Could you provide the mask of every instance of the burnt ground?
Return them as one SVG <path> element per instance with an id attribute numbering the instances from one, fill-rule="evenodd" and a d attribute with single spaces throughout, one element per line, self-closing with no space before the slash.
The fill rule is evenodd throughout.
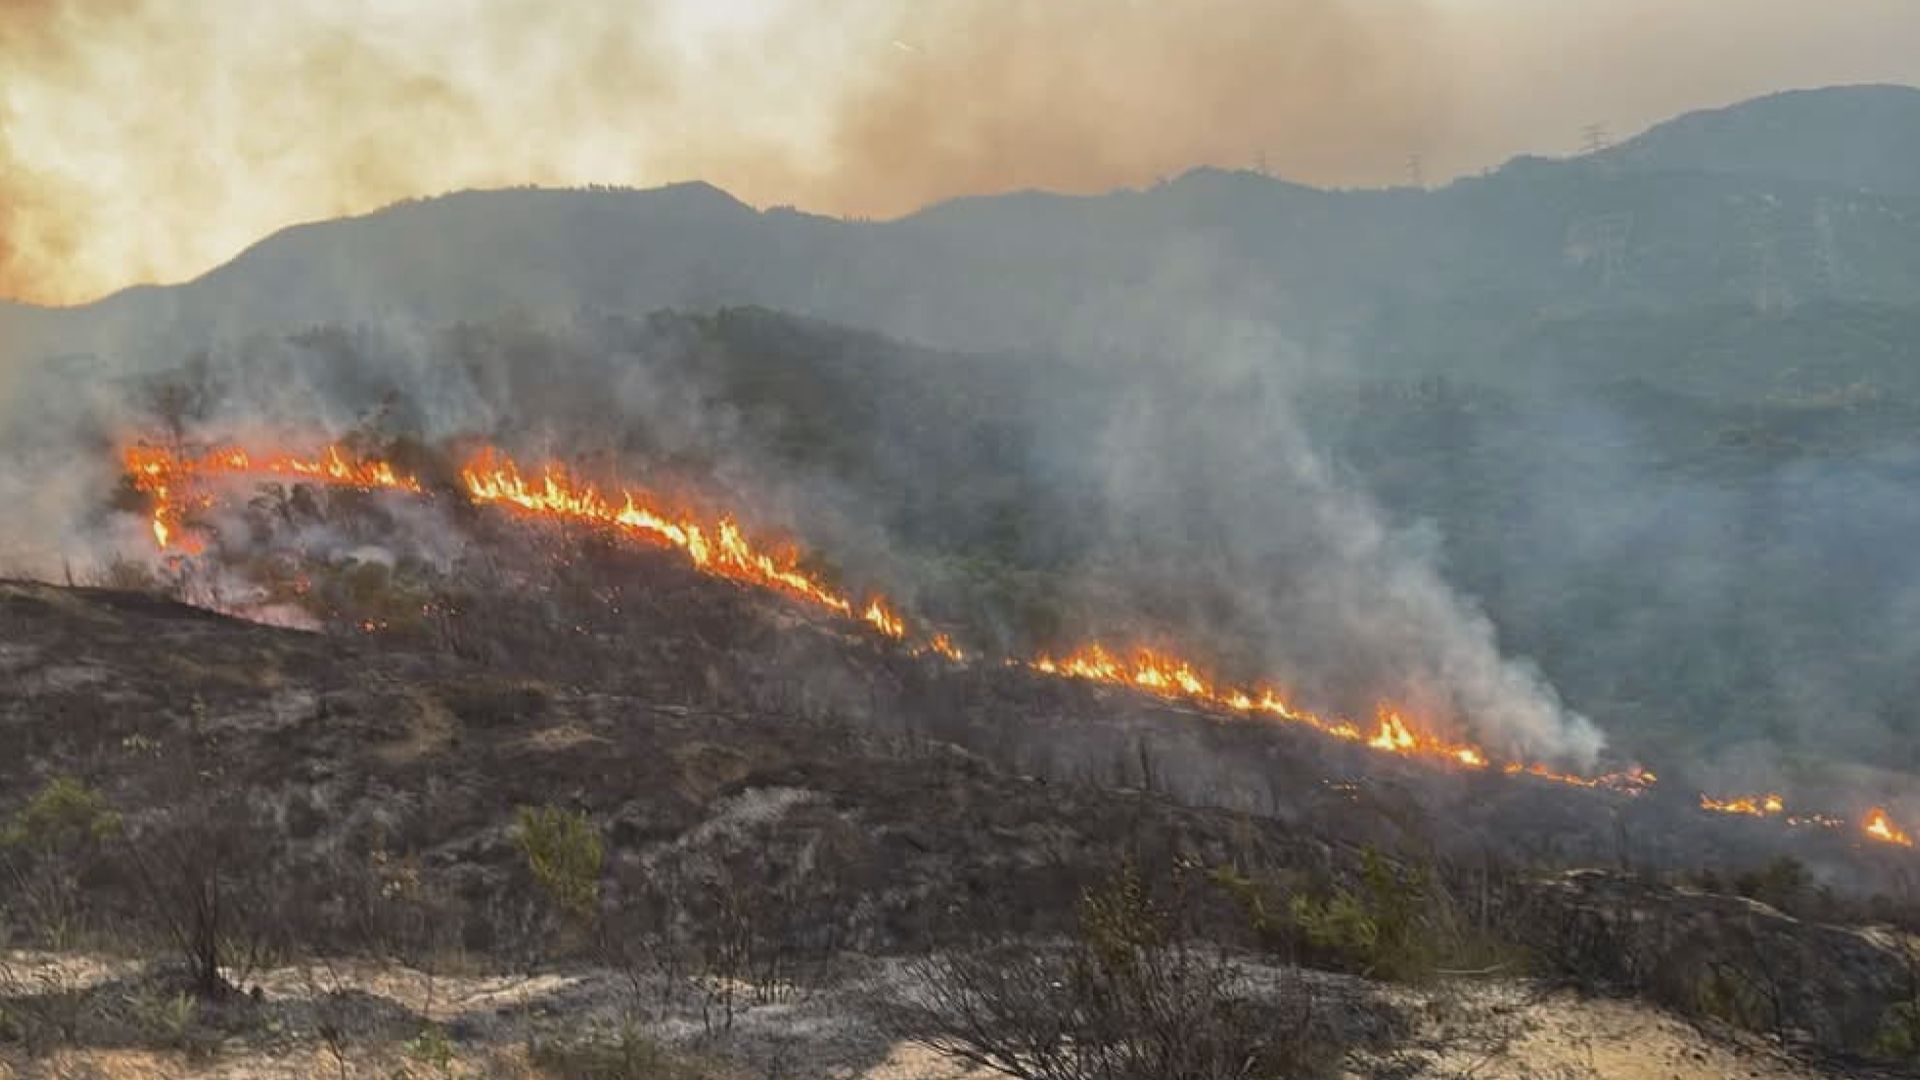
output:
<path id="1" fill-rule="evenodd" d="M 865 635 L 644 554 L 622 556 L 579 575 L 433 596 L 431 618 L 372 634 L 279 630 L 133 592 L 0 583 L 0 813 L 15 815 L 59 776 L 98 792 L 122 819 L 114 836 L 84 837 L 10 877 L 6 932 L 16 945 L 81 944 L 126 954 L 168 954 L 171 868 L 215 860 L 229 907 L 247 912 L 242 944 L 264 969 L 292 955 L 360 956 L 459 970 L 524 971 L 579 964 L 671 980 L 718 969 L 758 986 L 807 984 L 850 955 L 903 955 L 996 937 L 1070 932 L 1081 893 L 1131 864 L 1177 892 L 1225 868 L 1284 899 L 1352 887 L 1371 849 L 1423 871 L 1447 899 L 1449 933 L 1463 941 L 1502 936 L 1488 969 L 1528 971 L 1659 1001 L 1833 1054 L 1870 1048 L 1914 991 L 1904 936 L 1852 928 L 1892 901 L 1911 865 L 1846 836 L 1791 837 L 1760 824 L 1704 818 L 1662 792 L 1635 798 L 1483 774 L 1450 774 L 1333 744 L 1307 733 L 1189 713 L 1148 698 L 990 668 L 959 669 L 909 657 Z M 582 812 L 605 838 L 606 858 L 590 921 L 555 909 L 515 840 L 520 807 Z M 1187 917 L 1209 936 L 1284 964 L 1328 960 L 1296 935 L 1253 924 L 1238 897 L 1196 889 Z M 1679 874 L 1713 867 L 1729 876 L 1792 850 L 1817 877 L 1765 902 L 1683 887 Z"/>

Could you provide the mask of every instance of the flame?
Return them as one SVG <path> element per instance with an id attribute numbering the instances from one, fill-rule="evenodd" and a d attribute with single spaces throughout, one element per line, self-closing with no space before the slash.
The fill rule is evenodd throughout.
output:
<path id="1" fill-rule="evenodd" d="M 931 652 L 955 663 L 964 663 L 967 658 L 965 652 L 958 647 L 946 633 L 935 633 L 928 641 L 923 650 Z"/>
<path id="2" fill-rule="evenodd" d="M 681 551 L 702 572 L 766 588 L 868 626 L 890 640 L 911 642 L 911 652 L 964 663 L 968 657 L 945 632 L 918 639 L 884 596 L 870 596 L 862 607 L 805 567 L 796 553 L 779 554 L 747 536 L 734 518 L 675 512 L 637 488 L 605 492 L 552 464 L 530 474 L 505 454 L 489 449 L 478 454 L 460 474 L 465 493 L 475 504 L 493 504 L 536 519 L 591 524 Z M 1141 647 L 1122 653 L 1096 641 L 1056 657 L 1049 654 L 1004 663 L 1044 675 L 1126 688 L 1223 712 L 1296 724 L 1373 751 L 1464 769 L 1487 769 L 1577 787 L 1637 794 L 1657 783 L 1656 774 L 1638 767 L 1594 777 L 1565 773 L 1536 762 L 1499 761 L 1484 748 L 1442 737 L 1392 705 L 1381 705 L 1371 726 L 1301 708 L 1270 684 L 1230 685 L 1219 682 L 1201 665 L 1168 651 Z M 130 447 L 123 456 L 133 486 L 150 498 L 150 528 L 161 551 L 197 552 L 188 511 L 213 504 L 195 488 L 211 477 L 282 476 L 362 489 L 423 493 L 422 484 L 385 461 L 355 456 L 336 444 L 313 456 L 278 453 L 257 455 L 229 446 L 194 455 L 146 446 Z M 1784 797 L 1771 793 L 1722 799 L 1699 796 L 1703 811 L 1778 819 L 1789 825 L 1842 826 L 1840 819 L 1822 815 L 1787 815 Z M 1860 824 L 1870 838 L 1911 848 L 1913 842 L 1882 809 L 1874 808 Z"/>
<path id="3" fill-rule="evenodd" d="M 1719 799 L 1703 794 L 1699 796 L 1699 806 L 1704 811 L 1720 814 L 1755 817 L 1780 821 L 1790 827 L 1805 828 L 1839 829 L 1847 825 L 1843 819 L 1820 813 L 1788 813 L 1786 800 L 1776 792 Z"/>
<path id="4" fill-rule="evenodd" d="M 1894 823 L 1885 809 L 1876 807 L 1868 812 L 1862 826 L 1866 835 L 1876 840 L 1910 848 L 1914 846 L 1914 842 L 1907 833 Z"/>
<path id="5" fill-rule="evenodd" d="M 1199 665 L 1164 651 L 1142 648 L 1124 656 L 1097 642 L 1061 656 L 1042 654 L 1024 666 L 1038 673 L 1142 690 L 1169 699 L 1183 700 L 1220 710 L 1263 717 L 1305 726 L 1322 734 L 1381 752 L 1476 770 L 1491 767 L 1494 758 L 1483 748 L 1433 735 L 1392 706 L 1381 706 L 1371 729 L 1344 718 L 1323 716 L 1292 704 L 1280 690 L 1269 685 L 1223 686 L 1207 675 Z M 1636 795 L 1657 781 L 1653 773 L 1639 769 L 1593 777 L 1557 772 L 1542 764 L 1510 762 L 1501 767 L 1505 773 L 1587 788 L 1604 788 Z"/>
<path id="6" fill-rule="evenodd" d="M 491 449 L 482 451 L 461 474 L 465 490 L 477 504 L 498 503 L 538 519 L 576 522 L 611 527 L 629 535 L 679 548 L 702 571 L 736 581 L 765 587 L 843 616 L 854 615 L 854 602 L 800 567 L 796 558 L 776 556 L 752 542 L 729 515 L 707 520 L 667 510 L 656 499 L 637 489 L 621 490 L 616 498 L 570 476 L 561 466 L 548 464 L 536 478 L 529 479 L 512 459 Z M 860 617 L 890 638 L 905 637 L 905 625 L 889 611 L 883 599 L 874 598 Z"/>
<path id="7" fill-rule="evenodd" d="M 862 615 L 862 619 L 888 638 L 899 640 L 905 637 L 906 632 L 904 622 L 889 610 L 881 598 L 871 600 Z"/>
<path id="8" fill-rule="evenodd" d="M 1785 801 L 1781 795 L 1770 794 L 1741 796 L 1725 800 L 1719 800 L 1703 794 L 1698 798 L 1702 810 L 1719 813 L 1763 817 L 1779 816 L 1785 813 Z"/>
<path id="9" fill-rule="evenodd" d="M 421 493 L 420 484 L 385 461 L 355 458 L 335 444 L 313 458 L 283 453 L 256 457 L 237 447 L 218 447 L 193 456 L 181 451 L 141 445 L 128 448 L 123 454 L 123 464 L 135 488 L 150 498 L 150 529 L 160 549 L 195 554 L 202 546 L 183 528 L 189 508 L 210 505 L 210 500 L 190 494 L 198 481 L 217 476 L 287 476 L 367 490 L 384 489 Z"/>

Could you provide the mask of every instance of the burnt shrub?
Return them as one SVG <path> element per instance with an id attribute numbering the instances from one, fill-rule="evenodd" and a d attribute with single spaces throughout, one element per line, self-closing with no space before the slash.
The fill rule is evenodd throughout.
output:
<path id="1" fill-rule="evenodd" d="M 1311 1000 L 1255 991 L 1247 973 L 1225 951 L 1183 935 L 1179 915 L 1155 903 L 1132 870 L 1126 870 L 1081 898 L 1077 933 L 1062 947 L 987 946 L 935 956 L 912 969 L 916 984 L 894 1015 L 900 1033 L 951 1058 L 1028 1080 L 1260 1080 L 1333 1075 L 1345 1055 L 1346 1046 L 1326 1029 L 1310 1023 Z"/>
<path id="2" fill-rule="evenodd" d="M 545 715 L 550 701 L 547 692 L 535 685 L 494 679 L 476 679 L 471 681 L 444 684 L 436 689 L 436 695 L 461 722 L 475 728 L 493 728 L 535 721 Z"/>

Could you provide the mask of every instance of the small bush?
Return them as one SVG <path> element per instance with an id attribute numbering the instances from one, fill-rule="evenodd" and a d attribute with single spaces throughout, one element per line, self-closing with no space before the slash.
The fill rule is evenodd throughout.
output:
<path id="1" fill-rule="evenodd" d="M 1396 981 L 1419 981 L 1433 976 L 1439 952 L 1435 928 L 1428 914 L 1433 900 L 1427 874 L 1418 868 L 1399 870 L 1374 851 L 1365 852 L 1359 890 L 1337 889 L 1324 897 L 1294 896 L 1288 911 L 1311 955 L 1324 965 L 1374 978 Z"/>
<path id="2" fill-rule="evenodd" d="M 584 813 L 572 813 L 553 807 L 520 807 L 515 842 L 527 859 L 528 866 L 538 884 L 558 908 L 571 915 L 588 919 L 594 912 L 599 898 L 599 881 L 605 861 L 604 843 L 598 831 Z"/>
<path id="3" fill-rule="evenodd" d="M 1897 1003 L 1889 1007 L 1883 1016 L 1870 1050 L 1875 1056 L 1892 1061 L 1913 1061 L 1920 1058 L 1920 1002 L 1908 1001 Z"/>
<path id="4" fill-rule="evenodd" d="M 445 1075 L 451 1072 L 455 1055 L 453 1046 L 445 1030 L 438 1025 L 428 1024 L 402 1047 L 408 1059 L 437 1073 Z"/>
<path id="5" fill-rule="evenodd" d="M 102 795 L 72 777 L 58 777 L 46 784 L 0 831 L 0 847 L 44 855 L 70 851 L 85 844 L 105 842 L 121 832 L 122 820 Z"/>
<path id="6" fill-rule="evenodd" d="M 1734 879 L 1734 889 L 1739 895 L 1756 900 L 1783 911 L 1794 911 L 1802 899 L 1808 895 L 1813 886 L 1813 879 L 1804 864 L 1792 856 L 1783 854 L 1775 858 L 1763 868 L 1741 874 Z"/>
<path id="7" fill-rule="evenodd" d="M 169 994 L 150 989 L 131 997 L 129 1004 L 134 1022 L 143 1036 L 155 1044 L 168 1049 L 188 1050 L 194 1048 L 195 1025 L 199 1015 L 199 1002 L 191 995 L 177 992 Z"/>
<path id="8" fill-rule="evenodd" d="M 918 967 L 924 987 L 899 1011 L 901 1033 L 951 1058 L 1030 1080 L 1276 1080 L 1332 1074 L 1344 1056 L 1344 1045 L 1309 1023 L 1310 1002 L 1280 1002 L 1248 994 L 1246 975 L 1219 950 L 1184 939 L 1172 914 L 1155 904 L 1130 870 L 1082 898 L 1079 933 L 1064 950 L 982 949 L 939 957 Z"/>
<path id="9" fill-rule="evenodd" d="M 707 1080 L 715 1074 L 667 1049 L 629 1025 L 611 1036 L 593 1035 L 578 1038 L 551 1040 L 534 1045 L 531 1055 L 532 1064 L 560 1080 Z"/>
<path id="10" fill-rule="evenodd" d="M 86 576 L 83 583 L 94 587 L 153 595 L 166 594 L 174 590 L 148 564 L 122 557 L 115 557 Z"/>
<path id="11" fill-rule="evenodd" d="M 0 825 L 0 879 L 8 883 L 0 889 L 0 942 L 6 939 L 10 923 L 53 948 L 72 948 L 97 920 L 78 881 L 87 864 L 99 857 L 105 845 L 123 832 L 123 821 L 102 795 L 70 777 L 59 777 L 46 784 L 28 803 Z"/>
<path id="12" fill-rule="evenodd" d="M 494 728 L 518 723 L 525 724 L 540 719 L 549 707 L 549 696 L 540 687 L 524 684 L 489 680 L 451 684 L 438 688 L 436 694 L 460 721 L 475 728 Z"/>

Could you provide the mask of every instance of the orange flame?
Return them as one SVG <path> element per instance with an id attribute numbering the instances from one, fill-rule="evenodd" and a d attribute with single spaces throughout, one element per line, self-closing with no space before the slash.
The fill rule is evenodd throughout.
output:
<path id="1" fill-rule="evenodd" d="M 191 554 L 200 550 L 200 544 L 183 529 L 188 508 L 208 503 L 188 495 L 195 482 L 211 476 L 287 476 L 367 490 L 384 489 L 421 493 L 419 482 L 398 472 L 385 461 L 353 458 L 339 446 L 331 446 L 314 458 L 281 453 L 257 458 L 238 448 L 221 446 L 195 457 L 151 446 L 133 446 L 123 452 L 123 463 L 136 489 L 150 497 L 150 528 L 161 550 L 175 549 Z"/>
<path id="2" fill-rule="evenodd" d="M 1876 807 L 1869 811 L 1863 823 L 1863 831 L 1870 837 L 1876 840 L 1904 847 L 1914 847 L 1914 840 L 1893 821 L 1885 809 Z"/>
<path id="3" fill-rule="evenodd" d="M 1741 796 L 1725 800 L 1718 800 L 1704 794 L 1699 797 L 1700 808 L 1711 812 L 1762 817 L 1780 816 L 1785 813 L 1785 801 L 1779 794 Z"/>
<path id="4" fill-rule="evenodd" d="M 680 550 L 703 572 L 776 591 L 841 616 L 859 619 L 890 640 L 912 637 L 907 624 L 884 597 L 872 596 L 863 607 L 801 566 L 797 555 L 777 555 L 750 540 L 730 515 L 709 519 L 672 511 L 637 489 L 607 493 L 551 464 L 532 476 L 509 457 L 488 448 L 475 457 L 460 476 L 467 495 L 477 504 L 494 504 L 539 519 L 593 524 Z M 1195 663 L 1166 652 L 1141 648 L 1123 658 L 1096 641 L 1057 659 L 1044 654 L 1020 666 L 1042 674 L 1125 687 L 1226 712 L 1275 719 L 1308 727 L 1328 736 L 1382 752 L 1470 769 L 1495 767 L 1495 760 L 1483 748 L 1437 736 L 1391 707 L 1382 705 L 1372 728 L 1297 707 L 1272 685 L 1222 686 Z M 361 488 L 421 492 L 420 484 L 385 462 L 354 457 L 336 445 L 313 457 L 280 454 L 257 456 L 228 447 L 193 458 L 141 446 L 126 451 L 126 467 L 137 488 L 152 498 L 151 530 L 163 550 L 192 550 L 183 529 L 192 482 L 211 475 L 277 475 Z M 1656 782 L 1655 774 L 1638 768 L 1596 777 L 1562 773 L 1538 763 L 1497 762 L 1500 771 L 1567 785 L 1639 793 Z M 967 658 L 947 634 L 937 632 L 911 648 L 917 655 L 931 653 L 959 663 Z"/>
<path id="5" fill-rule="evenodd" d="M 622 489 L 613 497 L 551 465 L 530 479 L 511 458 L 490 449 L 481 452 L 461 474 L 466 494 L 477 504 L 495 504 L 535 518 L 597 525 L 678 549 L 705 573 L 773 590 L 844 617 L 860 620 L 891 641 L 910 638 L 908 625 L 883 596 L 872 596 L 857 612 L 852 600 L 803 568 L 797 555 L 777 555 L 750 540 L 730 515 L 707 520 L 670 511 L 638 490 Z M 1496 765 L 1484 749 L 1433 735 L 1390 706 L 1381 706 L 1371 730 L 1345 718 L 1325 717 L 1298 707 L 1271 685 L 1220 685 L 1197 664 L 1167 652 L 1141 648 L 1124 657 L 1095 642 L 1058 658 L 1044 654 L 1029 662 L 1006 662 L 1042 674 L 1127 688 L 1216 710 L 1294 723 L 1374 751 L 1472 769 Z M 360 489 L 422 493 L 423 485 L 385 461 L 355 456 L 335 445 L 312 457 L 280 453 L 259 455 L 227 446 L 193 456 L 147 446 L 126 449 L 123 461 L 134 488 L 150 498 L 150 529 L 161 551 L 196 552 L 201 546 L 190 530 L 189 510 L 213 504 L 195 488 L 211 477 L 279 476 Z M 1542 764 L 1511 761 L 1498 763 L 1499 771 L 1572 786 L 1637 794 L 1658 782 L 1653 772 L 1637 768 L 1595 777 L 1558 772 Z M 1819 814 L 1788 816 L 1784 798 L 1771 793 L 1722 799 L 1699 796 L 1703 811 L 1777 819 L 1791 826 L 1842 827 L 1843 820 Z M 1915 844 L 1882 808 L 1873 808 L 1860 823 L 1868 838 L 1905 847 Z M 914 655 L 934 654 L 957 663 L 968 658 L 946 633 L 935 633 L 910 648 Z M 385 627 L 369 622 L 361 627 L 370 634 Z"/>
<path id="6" fill-rule="evenodd" d="M 952 640 L 946 633 L 935 633 L 925 645 L 924 651 L 932 652 L 954 663 L 963 663 L 966 659 L 966 655 Z"/>
<path id="7" fill-rule="evenodd" d="M 1381 752 L 1474 769 L 1487 768 L 1493 759 L 1483 748 L 1429 734 L 1392 707 L 1382 706 L 1370 731 L 1348 719 L 1325 717 L 1289 703 L 1282 692 L 1268 685 L 1241 687 L 1219 685 L 1194 663 L 1162 651 L 1140 648 L 1125 659 L 1096 641 L 1060 658 L 1045 653 L 1025 666 L 1039 673 L 1143 690 L 1165 698 L 1185 700 L 1216 709 L 1271 718 L 1308 727 L 1319 733 Z M 1639 793 L 1658 779 L 1650 772 L 1638 769 L 1591 778 L 1554 771 L 1541 764 L 1505 763 L 1502 771 L 1569 785 Z"/>
<path id="8" fill-rule="evenodd" d="M 879 598 L 871 600 L 862 615 L 862 619 L 888 638 L 899 640 L 905 637 L 906 632 L 904 624 L 900 618 L 888 610 L 883 600 Z"/>
<path id="9" fill-rule="evenodd" d="M 682 550 L 700 570 L 725 578 L 769 588 L 847 617 L 854 614 L 853 601 L 801 569 L 795 559 L 777 557 L 751 542 L 731 516 L 705 521 L 668 511 L 644 492 L 630 489 L 619 492 L 617 499 L 573 478 L 557 465 L 548 465 L 535 480 L 525 477 L 513 459 L 486 449 L 461 473 L 465 489 L 476 503 L 498 503 L 537 518 L 601 525 Z M 889 637 L 904 637 L 905 626 L 876 597 L 861 617 Z"/>

